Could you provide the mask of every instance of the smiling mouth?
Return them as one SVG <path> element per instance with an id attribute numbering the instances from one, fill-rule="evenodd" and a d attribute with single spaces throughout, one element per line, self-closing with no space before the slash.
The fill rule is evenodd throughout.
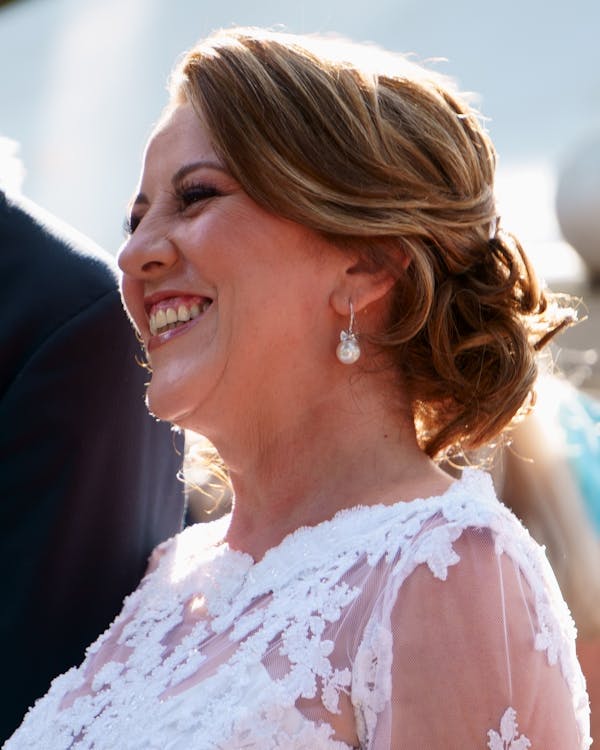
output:
<path id="1" fill-rule="evenodd" d="M 213 302 L 210 298 L 194 296 L 195 297 L 176 297 L 164 300 L 152 306 L 149 312 L 149 327 L 151 335 L 158 335 L 180 327 L 199 317 L 206 312 Z"/>

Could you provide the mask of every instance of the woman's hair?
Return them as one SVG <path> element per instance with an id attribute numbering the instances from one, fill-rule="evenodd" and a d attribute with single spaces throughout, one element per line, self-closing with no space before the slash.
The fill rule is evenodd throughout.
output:
<path id="1" fill-rule="evenodd" d="M 408 394 L 421 447 L 432 457 L 474 449 L 494 439 L 531 400 L 537 372 L 536 351 L 558 330 L 572 321 L 572 310 L 562 310 L 553 296 L 543 291 L 519 241 L 500 227 L 493 190 L 496 153 L 477 113 L 455 92 L 451 81 L 398 55 L 336 39 L 307 37 L 245 28 L 217 32 L 186 54 L 174 72 L 171 85 L 172 103 L 190 102 L 211 133 L 214 149 L 251 198 L 272 212 L 312 228 L 340 246 L 361 255 L 373 269 L 388 268 L 397 277 L 387 329 L 370 338 L 393 362 Z"/>

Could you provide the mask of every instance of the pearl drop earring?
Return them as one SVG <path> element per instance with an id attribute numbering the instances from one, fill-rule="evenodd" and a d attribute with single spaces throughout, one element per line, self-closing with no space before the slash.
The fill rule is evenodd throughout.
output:
<path id="1" fill-rule="evenodd" d="M 354 329 L 354 309 L 351 301 L 350 304 L 350 321 L 348 331 L 342 330 L 340 334 L 340 342 L 336 349 L 336 356 L 341 363 L 349 365 L 355 363 L 359 358 L 361 354 L 361 350 Z"/>

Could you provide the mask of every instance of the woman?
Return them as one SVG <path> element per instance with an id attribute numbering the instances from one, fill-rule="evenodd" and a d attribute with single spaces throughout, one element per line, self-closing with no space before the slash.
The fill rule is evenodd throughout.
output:
<path id="1" fill-rule="evenodd" d="M 574 628 L 543 554 L 512 515 L 495 498 L 487 474 L 469 470 L 456 482 L 436 462 L 493 441 L 529 401 L 536 376 L 535 351 L 571 319 L 544 295 L 518 242 L 499 230 L 493 194 L 494 150 L 477 117 L 441 78 L 375 49 L 246 29 L 218 33 L 189 52 L 174 74 L 171 101 L 147 147 L 139 191 L 131 207 L 131 235 L 120 253 L 125 303 L 148 351 L 152 374 L 147 400 L 154 415 L 210 437 L 228 468 L 235 496 L 231 518 L 188 529 L 158 549 L 145 579 L 106 634 L 90 648 L 83 666 L 57 679 L 6 747 L 16 748 L 311 748 L 575 749 L 589 746 L 587 694 L 574 652 Z"/>

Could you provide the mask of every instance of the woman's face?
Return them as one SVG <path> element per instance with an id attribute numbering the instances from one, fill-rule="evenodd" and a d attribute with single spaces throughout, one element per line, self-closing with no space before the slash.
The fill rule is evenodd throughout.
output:
<path id="1" fill-rule="evenodd" d="M 213 421 L 227 419 L 228 415 L 249 417 L 253 408 L 266 409 L 292 390 L 289 380 L 318 382 L 315 371 L 329 361 L 334 362 L 335 339 L 341 323 L 329 303 L 332 289 L 347 263 L 343 255 L 307 228 L 267 212 L 248 197 L 214 153 L 208 133 L 189 104 L 177 107 L 158 127 L 147 146 L 139 189 L 131 210 L 131 235 L 119 252 L 124 302 L 143 340 L 153 372 L 148 391 L 149 407 L 157 416 L 208 434 Z"/>

